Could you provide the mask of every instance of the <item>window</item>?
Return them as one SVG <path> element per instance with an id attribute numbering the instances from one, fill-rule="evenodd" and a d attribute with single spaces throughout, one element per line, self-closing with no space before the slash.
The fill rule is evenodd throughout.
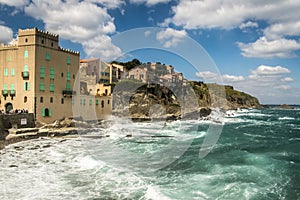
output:
<path id="1" fill-rule="evenodd" d="M 110 104 L 110 100 L 109 101 L 108 99 L 107 104 Z"/>
<path id="2" fill-rule="evenodd" d="M 61 104 L 64 104 L 64 98 L 61 99 Z"/>
<path id="3" fill-rule="evenodd" d="M 83 105 L 87 104 L 86 103 L 86 99 L 83 99 Z"/>
<path id="4" fill-rule="evenodd" d="M 15 88 L 14 84 L 11 84 L 10 91 L 11 89 L 10 94 L 15 94 Z"/>
<path id="5" fill-rule="evenodd" d="M 8 86 L 9 85 L 5 84 L 3 86 L 4 89 L 3 94 L 7 94 L 8 92 Z"/>
<path id="6" fill-rule="evenodd" d="M 67 58 L 67 65 L 70 65 L 71 63 L 71 59 L 69 55 Z"/>
<path id="7" fill-rule="evenodd" d="M 25 65 L 24 68 L 23 73 L 23 77 L 28 77 L 29 76 L 29 72 L 28 65 Z"/>
<path id="8" fill-rule="evenodd" d="M 65 76 L 63 75 L 65 74 L 61 73 L 61 77 Z"/>
<path id="9" fill-rule="evenodd" d="M 30 89 L 30 83 L 29 82 L 25 82 L 24 85 L 24 91 L 29 91 Z"/>
<path id="10" fill-rule="evenodd" d="M 12 57 L 10 56 L 8 56 L 7 61 L 10 62 L 12 61 Z"/>
<path id="11" fill-rule="evenodd" d="M 49 88 L 50 86 L 50 92 L 54 92 L 54 83 L 50 83 Z"/>
<path id="12" fill-rule="evenodd" d="M 50 97 L 50 103 L 53 103 L 53 97 Z"/>
<path id="13" fill-rule="evenodd" d="M 28 41 L 28 38 L 25 38 L 25 43 L 29 42 Z"/>
<path id="14" fill-rule="evenodd" d="M 44 44 L 44 40 L 42 38 L 41 43 Z"/>
<path id="15" fill-rule="evenodd" d="M 54 68 L 52 68 L 54 67 L 50 68 L 50 79 L 53 80 L 54 78 Z"/>
<path id="16" fill-rule="evenodd" d="M 71 90 L 70 83 L 68 81 L 66 84 L 66 90 L 69 91 Z"/>
<path id="17" fill-rule="evenodd" d="M 100 100 L 96 99 L 95 104 L 98 105 L 99 105 L 99 101 Z"/>
<path id="18" fill-rule="evenodd" d="M 28 102 L 27 101 L 27 96 L 25 96 L 24 99 L 24 103 Z"/>
<path id="19" fill-rule="evenodd" d="M 52 41 L 51 43 L 51 47 L 55 46 L 54 45 Z"/>
<path id="20" fill-rule="evenodd" d="M 84 104 L 83 103 L 83 100 L 81 98 L 80 100 L 80 105 Z"/>
<path id="21" fill-rule="evenodd" d="M 52 115 L 52 109 L 50 108 L 51 109 L 45 108 L 43 109 L 42 110 L 42 116 L 45 117 L 51 117 Z"/>
<path id="22" fill-rule="evenodd" d="M 4 76 L 8 76 L 8 68 L 4 68 Z"/>
<path id="23" fill-rule="evenodd" d="M 40 103 L 43 103 L 43 97 L 40 97 Z"/>
<path id="24" fill-rule="evenodd" d="M 45 69 L 42 65 L 40 68 L 40 78 L 44 78 L 45 76 Z"/>
<path id="25" fill-rule="evenodd" d="M 40 85 L 40 91 L 45 91 L 45 87 L 43 86 L 45 86 L 43 82 L 41 82 Z"/>
<path id="26" fill-rule="evenodd" d="M 71 72 L 67 71 L 67 78 L 68 82 L 70 79 L 70 73 Z"/>
<path id="27" fill-rule="evenodd" d="M 93 102 L 91 98 L 89 101 L 89 105 L 92 105 Z"/>
<path id="28" fill-rule="evenodd" d="M 24 53 L 24 58 L 28 58 L 28 50 L 25 50 Z"/>
<path id="29" fill-rule="evenodd" d="M 11 75 L 12 77 L 15 76 L 15 69 L 13 68 L 11 68 Z"/>
<path id="30" fill-rule="evenodd" d="M 50 53 L 48 52 L 46 52 L 46 60 L 49 61 L 50 61 Z"/>
<path id="31" fill-rule="evenodd" d="M 104 105 L 104 100 L 102 100 L 101 102 L 101 106 L 103 109 Z"/>
<path id="32" fill-rule="evenodd" d="M 75 74 L 73 74 L 73 79 L 75 79 Z"/>

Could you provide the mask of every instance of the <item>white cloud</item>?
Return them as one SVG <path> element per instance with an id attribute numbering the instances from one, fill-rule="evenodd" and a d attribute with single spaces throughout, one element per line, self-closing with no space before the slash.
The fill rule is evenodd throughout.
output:
<path id="1" fill-rule="evenodd" d="M 300 16 L 299 10 L 300 6 L 299 2 L 291 0 L 287 0 L 283 1 L 279 0 L 271 1 L 262 1 L 256 0 L 252 1 L 244 0 L 239 1 L 225 0 L 204 0 L 200 1 L 190 0 L 181 0 L 178 4 L 172 8 L 174 15 L 169 22 L 171 22 L 178 26 L 182 26 L 188 29 L 203 28 L 219 28 L 228 29 L 237 27 L 248 19 L 265 20 L 271 22 L 285 22 L 293 20 L 298 20 Z"/>
<path id="2" fill-rule="evenodd" d="M 85 2 L 97 3 L 100 4 L 109 9 L 119 8 L 123 5 L 125 4 L 125 0 L 85 0 Z"/>
<path id="3" fill-rule="evenodd" d="M 241 29 L 243 29 L 251 27 L 257 28 L 258 27 L 258 23 L 250 21 L 249 21 L 245 23 L 243 23 L 238 27 Z"/>
<path id="4" fill-rule="evenodd" d="M 282 23 L 277 23 L 272 25 L 268 27 L 264 30 L 264 33 L 266 37 L 272 39 L 276 39 L 280 38 L 284 36 L 299 36 L 300 34 L 300 21 L 295 21 L 297 22 L 292 21 L 294 22 Z"/>
<path id="5" fill-rule="evenodd" d="M 0 4 L 4 4 L 10 6 L 18 7 L 22 7 L 28 4 L 29 2 L 29 0 L 0 0 Z"/>
<path id="6" fill-rule="evenodd" d="M 13 33 L 12 29 L 11 29 L 8 27 L 1 25 L 0 26 L 0 43 L 8 44 L 11 40 L 12 42 L 13 37 Z"/>
<path id="7" fill-rule="evenodd" d="M 292 72 L 288 69 L 280 66 L 274 66 L 276 67 L 261 65 L 260 66 L 255 69 L 256 70 L 251 71 L 251 74 L 258 75 L 278 75 L 291 73 Z"/>
<path id="8" fill-rule="evenodd" d="M 66 0 L 63 2 L 60 0 L 54 0 L 50 3 L 46 0 L 33 0 L 31 4 L 25 7 L 25 13 L 33 17 L 34 18 L 42 20 L 45 24 L 45 28 L 46 30 L 60 35 L 61 38 L 69 40 L 73 42 L 82 44 L 84 50 L 88 57 L 99 57 L 106 59 L 110 57 L 115 57 L 115 54 L 119 52 L 118 48 L 112 44 L 110 39 L 106 39 L 108 34 L 115 33 L 116 29 L 114 23 L 114 19 L 107 13 L 107 9 L 99 6 L 94 3 L 105 3 L 109 1 L 101 0 L 89 0 L 80 2 L 76 0 Z M 95 48 L 99 50 L 99 46 L 103 47 L 103 43 L 99 38 L 105 39 L 105 46 L 103 51 L 99 51 L 103 53 L 103 55 L 95 52 Z M 118 0 L 115 4 L 111 3 L 111 5 L 121 5 Z"/>
<path id="9" fill-rule="evenodd" d="M 288 74 L 292 73 L 289 69 L 279 66 L 271 66 L 260 65 L 256 69 L 252 70 L 248 76 L 229 75 L 227 74 L 221 75 L 209 71 L 199 72 L 195 74 L 206 82 L 215 82 L 221 84 L 227 84 L 231 85 L 236 89 L 250 94 L 259 98 L 260 101 L 266 103 L 274 103 L 285 102 L 294 103 L 299 101 L 298 98 L 300 91 L 296 89 L 292 87 L 291 83 L 294 81 L 291 77 L 284 77 Z M 294 90 L 297 90 L 299 93 L 294 92 Z M 221 77 L 224 82 L 225 83 L 221 82 Z M 290 92 L 292 89 L 293 93 Z"/>
<path id="10" fill-rule="evenodd" d="M 222 78 L 224 82 L 229 82 L 229 83 L 242 81 L 246 79 L 242 76 L 237 76 L 225 74 L 226 75 L 222 75 Z"/>
<path id="11" fill-rule="evenodd" d="M 171 1 L 172 0 L 130 0 L 130 3 L 143 4 L 144 2 L 147 6 L 151 6 L 161 3 L 167 3 Z"/>
<path id="12" fill-rule="evenodd" d="M 178 4 L 172 8 L 173 16 L 164 20 L 165 21 L 159 25 L 166 26 L 171 24 L 188 29 L 211 29 L 213 28 L 228 29 L 238 28 L 243 29 L 249 27 L 253 27 L 258 28 L 257 20 L 265 21 L 268 26 L 263 32 L 265 34 L 255 42 L 248 44 L 238 43 L 242 51 L 242 55 L 246 57 L 271 58 L 275 57 L 284 58 L 295 56 L 294 50 L 295 51 L 300 49 L 300 44 L 297 40 L 287 39 L 287 36 L 293 36 L 300 37 L 300 11 L 300 5 L 299 1 L 290 0 L 280 1 L 282 0 L 264 1 L 255 0 L 251 1 L 245 0 L 238 1 L 228 0 L 203 0 L 199 1 L 191 0 L 180 0 Z"/>
<path id="13" fill-rule="evenodd" d="M 242 76 L 229 75 L 227 74 L 222 75 L 209 71 L 205 71 L 203 72 L 197 72 L 196 75 L 197 76 L 200 78 L 201 78 L 206 82 L 214 82 L 222 84 L 223 80 L 224 82 L 225 83 L 232 83 L 242 81 L 246 79 Z"/>
<path id="14" fill-rule="evenodd" d="M 187 32 L 185 30 L 181 30 L 179 31 L 171 28 L 167 28 L 163 30 L 159 32 L 158 32 L 156 37 L 158 41 L 160 41 L 163 45 L 164 47 L 168 48 L 172 47 L 176 47 L 178 44 L 180 42 L 185 38 L 187 37 Z"/>
<path id="15" fill-rule="evenodd" d="M 98 36 L 93 38 L 89 40 L 87 40 L 83 42 L 82 43 L 83 48 L 87 55 L 93 55 L 90 57 L 99 57 L 103 60 L 105 61 L 109 61 L 114 60 L 122 55 L 121 49 L 112 44 L 111 39 L 111 38 L 105 35 L 100 35 Z"/>
<path id="16" fill-rule="evenodd" d="M 294 52 L 292 52 L 300 49 L 300 43 L 295 40 L 282 38 L 275 40 L 269 40 L 265 37 L 262 37 L 253 43 L 246 44 L 239 42 L 237 44 L 242 51 L 242 55 L 246 57 L 267 58 L 272 58 L 276 57 L 281 58 L 287 58 L 294 57 L 296 56 Z"/>
<path id="17" fill-rule="evenodd" d="M 290 77 L 286 77 L 281 79 L 279 79 L 283 82 L 290 82 L 294 81 L 294 79 Z"/>

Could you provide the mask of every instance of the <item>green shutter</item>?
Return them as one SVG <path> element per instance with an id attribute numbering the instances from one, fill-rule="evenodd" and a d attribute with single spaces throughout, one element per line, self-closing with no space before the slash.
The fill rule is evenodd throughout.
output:
<path id="1" fill-rule="evenodd" d="M 54 92 L 54 83 L 52 83 L 48 86 L 50 86 L 50 92 Z"/>
<path id="2" fill-rule="evenodd" d="M 48 52 L 46 52 L 46 60 L 49 61 L 50 61 L 50 53 Z"/>
<path id="3" fill-rule="evenodd" d="M 13 68 L 11 68 L 11 76 L 15 76 L 15 69 Z"/>
<path id="4" fill-rule="evenodd" d="M 5 84 L 3 85 L 4 89 L 3 93 L 6 94 L 8 93 L 8 86 L 9 85 Z"/>
<path id="5" fill-rule="evenodd" d="M 45 69 L 42 65 L 40 68 L 40 78 L 44 78 L 45 76 Z"/>
<path id="6" fill-rule="evenodd" d="M 66 84 L 66 90 L 69 91 L 71 90 L 70 83 L 68 81 Z"/>
<path id="7" fill-rule="evenodd" d="M 4 68 L 4 76 L 8 76 L 8 68 Z"/>
<path id="8" fill-rule="evenodd" d="M 49 116 L 52 117 L 52 108 L 50 108 L 49 111 Z"/>
<path id="9" fill-rule="evenodd" d="M 15 94 L 15 88 L 14 84 L 11 84 L 10 90 L 10 94 Z"/>
<path id="10" fill-rule="evenodd" d="M 71 72 L 67 71 L 67 78 L 68 82 L 70 79 L 70 73 Z"/>
<path id="11" fill-rule="evenodd" d="M 10 62 L 12 61 L 12 57 L 10 56 L 8 56 L 7 61 Z"/>
<path id="12" fill-rule="evenodd" d="M 70 65 L 71 63 L 71 59 L 69 55 L 67 58 L 67 65 Z"/>
<path id="13" fill-rule="evenodd" d="M 42 116 L 45 117 L 45 109 L 43 107 L 42 112 Z"/>
<path id="14" fill-rule="evenodd" d="M 96 99 L 96 105 L 99 105 L 99 101 L 100 100 Z"/>
<path id="15" fill-rule="evenodd" d="M 86 103 L 86 99 L 83 99 L 83 105 L 87 104 Z"/>
<path id="16" fill-rule="evenodd" d="M 92 105 L 92 99 L 89 100 L 89 105 Z"/>
<path id="17" fill-rule="evenodd" d="M 52 68 L 54 67 L 50 68 L 50 79 L 54 79 L 54 68 Z"/>
<path id="18" fill-rule="evenodd" d="M 29 71 L 28 66 L 29 65 L 25 65 L 24 68 L 24 72 L 28 72 Z"/>
<path id="19" fill-rule="evenodd" d="M 29 92 L 30 88 L 30 82 L 28 82 L 28 89 L 27 89 Z"/>
<path id="20" fill-rule="evenodd" d="M 26 49 L 24 52 L 24 58 L 28 58 L 28 51 Z"/>
<path id="21" fill-rule="evenodd" d="M 45 90 L 44 85 L 44 83 L 40 83 L 40 91 L 44 91 Z"/>

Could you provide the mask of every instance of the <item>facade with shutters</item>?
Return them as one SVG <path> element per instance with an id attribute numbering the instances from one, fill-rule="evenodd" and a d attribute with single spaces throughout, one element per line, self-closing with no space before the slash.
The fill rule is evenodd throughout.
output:
<path id="1" fill-rule="evenodd" d="M 76 93 L 73 89 L 74 82 L 79 68 L 80 53 L 59 47 L 59 36 L 54 34 L 33 28 L 33 29 L 18 30 L 18 38 L 9 45 L 0 45 L 0 89 L 1 93 L 0 102 L 0 110 L 7 113 L 17 109 L 24 110 L 34 114 L 37 121 L 48 123 L 52 122 L 57 119 L 65 117 L 73 117 L 72 106 L 74 103 L 74 98 L 72 98 Z"/>

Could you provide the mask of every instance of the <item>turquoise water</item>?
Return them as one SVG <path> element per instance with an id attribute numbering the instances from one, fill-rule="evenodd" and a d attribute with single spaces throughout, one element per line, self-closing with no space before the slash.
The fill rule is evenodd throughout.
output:
<path id="1" fill-rule="evenodd" d="M 199 121 L 195 120 L 175 122 L 165 124 L 160 122 L 152 123 L 132 123 L 120 120 L 116 123 L 88 134 L 93 136 L 106 135 L 111 136 L 103 138 L 81 136 L 77 138 L 65 140 L 57 138 L 52 139 L 44 138 L 14 144 L 0 151 L 0 181 L 1 185 L 0 194 L 1 199 L 293 199 L 300 199 L 300 110 L 295 110 L 263 109 L 265 110 L 245 110 L 234 112 L 229 116 L 216 118 L 223 124 L 222 133 L 208 155 L 203 158 L 199 158 L 199 151 L 208 134 L 207 129 L 213 125 L 220 127 L 220 123 L 215 120 Z M 125 137 L 131 133 L 132 137 Z"/>

